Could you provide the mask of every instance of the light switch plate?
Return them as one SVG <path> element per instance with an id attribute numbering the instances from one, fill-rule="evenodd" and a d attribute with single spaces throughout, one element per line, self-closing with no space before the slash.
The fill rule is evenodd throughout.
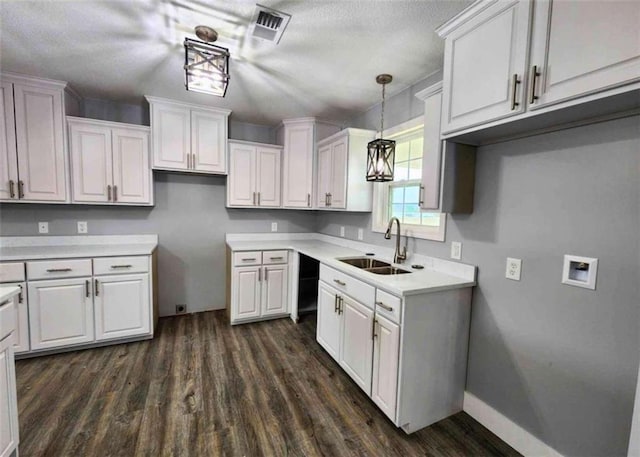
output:
<path id="1" fill-rule="evenodd" d="M 271 231 L 273 232 L 277 232 L 278 230 L 278 226 L 277 222 L 272 222 L 271 227 Z"/>
<path id="2" fill-rule="evenodd" d="M 49 233 L 49 229 L 48 222 L 38 222 L 38 232 L 41 234 L 47 234 Z"/>
<path id="3" fill-rule="evenodd" d="M 77 224 L 77 232 L 80 234 L 87 234 L 88 232 L 88 225 L 87 221 L 78 221 Z"/>
<path id="4" fill-rule="evenodd" d="M 451 258 L 454 259 L 459 260 L 461 259 L 461 255 L 462 243 L 460 242 L 455 242 L 455 241 L 451 243 Z"/>
<path id="5" fill-rule="evenodd" d="M 341 237 L 345 237 L 345 228 L 346 227 L 342 226 L 340 228 L 340 235 Z"/>
<path id="6" fill-rule="evenodd" d="M 522 260 L 513 258 L 507 258 L 506 265 L 506 270 L 505 277 L 512 280 L 520 281 L 521 277 L 521 272 Z"/>
<path id="7" fill-rule="evenodd" d="M 361 228 L 358 229 L 358 234 L 357 236 L 358 240 L 363 240 L 363 234 L 364 236 L 363 229 Z"/>

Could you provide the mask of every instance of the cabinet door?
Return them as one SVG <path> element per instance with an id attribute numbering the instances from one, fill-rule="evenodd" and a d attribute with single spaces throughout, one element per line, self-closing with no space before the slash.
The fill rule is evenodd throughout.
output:
<path id="1" fill-rule="evenodd" d="M 150 330 L 150 311 L 149 274 L 143 274 L 103 276 L 94 279 L 95 330 L 97 341 L 149 334 Z"/>
<path id="2" fill-rule="evenodd" d="M 328 195 L 331 191 L 332 181 L 332 162 L 331 143 L 318 148 L 318 176 L 316 197 L 317 197 L 316 206 L 323 208 L 329 206 Z"/>
<path id="3" fill-rule="evenodd" d="M 263 266 L 264 272 L 264 281 L 262 289 L 262 316 L 285 314 L 288 310 L 288 265 Z"/>
<path id="4" fill-rule="evenodd" d="M 228 198 L 229 205 L 234 206 L 253 206 L 257 205 L 256 178 L 256 148 L 252 146 L 241 144 L 230 143 L 230 167 L 227 186 Z"/>
<path id="5" fill-rule="evenodd" d="M 188 170 L 188 156 L 190 152 L 190 109 L 174 105 L 168 105 L 153 103 L 151 111 L 152 116 L 151 121 L 153 157 L 153 168 L 175 170 Z"/>
<path id="6" fill-rule="evenodd" d="M 100 125 L 70 122 L 69 124 L 72 173 L 72 202 L 106 202 L 111 201 L 113 180 L 111 129 Z"/>
<path id="7" fill-rule="evenodd" d="M 441 113 L 442 93 L 438 92 L 425 99 L 425 116 L 424 125 L 421 191 L 420 208 L 430 210 L 438 210 L 440 207 L 440 185 L 442 166 L 442 143 L 440 139 Z"/>
<path id="8" fill-rule="evenodd" d="M 278 149 L 264 148 L 258 147 L 256 150 L 257 166 L 256 171 L 256 189 L 258 193 L 257 200 L 258 206 L 271 207 L 279 207 L 281 203 L 280 193 L 281 183 L 280 177 L 281 175 L 281 151 Z"/>
<path id="9" fill-rule="evenodd" d="M 347 194 L 346 190 L 348 162 L 348 138 L 345 137 L 331 144 L 331 169 L 330 188 L 329 192 L 331 195 L 329 201 L 331 208 L 346 208 L 346 204 Z"/>
<path id="10" fill-rule="evenodd" d="M 373 311 L 362 304 L 344 295 L 340 306 L 342 314 L 342 338 L 339 363 L 358 385 L 369 395 L 371 394 L 371 380 L 373 352 Z"/>
<path id="11" fill-rule="evenodd" d="M 313 190 L 314 130 L 314 124 L 310 122 L 297 125 L 285 125 L 283 180 L 283 206 L 293 208 L 310 208 Z"/>
<path id="12" fill-rule="evenodd" d="M 18 172 L 24 200 L 45 201 L 65 201 L 67 197 L 66 192 L 66 168 L 64 142 L 64 126 L 62 96 L 62 90 L 44 89 L 26 85 L 14 84 L 14 96 L 18 168 Z"/>
<path id="13" fill-rule="evenodd" d="M 14 352 L 17 353 L 27 352 L 30 350 L 29 335 L 28 299 L 26 284 L 25 282 L 8 284 L 9 285 L 20 287 L 21 291 L 17 298 L 16 305 L 16 316 L 17 320 L 16 325 L 16 329 L 14 333 Z"/>
<path id="14" fill-rule="evenodd" d="M 71 279 L 40 281 L 31 281 L 28 286 L 29 306 L 29 317 L 31 345 L 31 350 L 46 349 L 94 341 L 94 324 L 93 301 L 91 295 L 91 278 Z"/>
<path id="15" fill-rule="evenodd" d="M 255 266 L 253 267 L 239 267 L 233 268 L 232 279 L 231 320 L 234 321 L 242 319 L 256 318 L 260 316 L 261 310 L 261 298 L 260 294 L 262 278 L 262 266 Z"/>
<path id="16" fill-rule="evenodd" d="M 19 436 L 16 382 L 14 356 L 12 345 L 12 340 L 9 336 L 0 342 L 0 446 L 0 456 L 5 457 L 9 457 L 18 446 Z"/>
<path id="17" fill-rule="evenodd" d="M 341 327 L 341 316 L 337 310 L 337 298 L 338 292 L 334 289 L 319 281 L 318 295 L 317 330 L 316 338 L 319 344 L 337 361 L 339 362 L 341 337 L 342 336 Z"/>
<path id="18" fill-rule="evenodd" d="M 125 203 L 151 204 L 151 184 L 149 156 L 148 133 L 143 131 L 130 129 L 112 129 L 113 147 L 113 166 L 114 202 Z"/>
<path id="19" fill-rule="evenodd" d="M 2 82 L 0 85 L 0 184 L 0 200 L 14 200 L 18 198 L 17 189 L 18 175 L 16 145 L 13 93 L 13 84 Z"/>
<path id="20" fill-rule="evenodd" d="M 638 35 L 640 24 L 640 1 L 594 2 L 578 2 L 545 0 L 536 2 L 531 52 L 531 71 L 534 64 L 540 73 L 533 95 L 539 98 L 530 100 L 532 109 L 586 94 L 600 91 L 631 82 L 640 80 L 640 39 Z"/>
<path id="21" fill-rule="evenodd" d="M 398 325 L 383 317 L 376 315 L 375 320 L 375 329 L 372 386 L 371 397 L 378 407 L 393 421 L 395 422 L 397 394 L 400 331 Z"/>
<path id="22" fill-rule="evenodd" d="M 526 61 L 530 25 L 531 5 L 530 0 L 511 0 L 497 2 L 453 32 L 446 38 L 443 83 L 445 98 L 443 106 L 443 134 L 523 112 L 524 108 Z"/>
<path id="23" fill-rule="evenodd" d="M 191 110 L 191 153 L 194 154 L 194 162 L 191 168 L 201 172 L 226 174 L 227 117 L 225 115 L 202 110 Z"/>

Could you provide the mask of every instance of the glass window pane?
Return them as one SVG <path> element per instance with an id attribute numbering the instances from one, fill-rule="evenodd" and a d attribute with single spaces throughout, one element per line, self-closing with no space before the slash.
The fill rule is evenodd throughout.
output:
<path id="1" fill-rule="evenodd" d="M 422 225 L 438 227 L 440 224 L 440 214 L 436 213 L 422 213 Z"/>
<path id="2" fill-rule="evenodd" d="M 409 142 L 403 141 L 405 142 L 397 142 L 396 144 L 395 155 L 395 160 L 396 162 L 400 162 L 409 160 L 409 150 L 410 146 Z"/>
<path id="3" fill-rule="evenodd" d="M 413 160 L 409 162 L 409 179 L 420 179 L 422 174 L 422 159 L 416 159 L 418 160 Z"/>
<path id="4" fill-rule="evenodd" d="M 408 186 L 403 189 L 405 189 L 404 202 L 407 203 L 412 203 L 417 205 L 419 202 L 419 186 Z"/>
<path id="5" fill-rule="evenodd" d="M 408 162 L 404 162 L 404 163 L 397 164 L 395 165 L 394 174 L 394 181 L 398 181 L 407 180 L 409 171 Z"/>
<path id="6" fill-rule="evenodd" d="M 420 225 L 421 223 L 420 213 L 406 213 L 404 217 L 403 223 L 405 224 L 414 225 Z"/>
<path id="7" fill-rule="evenodd" d="M 423 156 L 423 137 L 419 137 L 414 139 L 410 142 L 410 157 L 411 159 L 422 158 Z"/>
<path id="8" fill-rule="evenodd" d="M 403 211 L 403 205 L 401 204 L 392 204 L 390 214 L 392 215 L 389 217 L 396 217 L 402 221 Z"/>
<path id="9" fill-rule="evenodd" d="M 404 196 L 405 188 L 403 187 L 391 187 L 390 190 L 391 199 L 391 203 L 397 203 L 402 204 L 404 201 Z"/>

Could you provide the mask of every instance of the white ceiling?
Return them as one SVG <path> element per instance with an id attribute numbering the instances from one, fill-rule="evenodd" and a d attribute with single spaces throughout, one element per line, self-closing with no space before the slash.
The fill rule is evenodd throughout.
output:
<path id="1" fill-rule="evenodd" d="M 67 81 L 84 97 L 140 103 L 144 94 L 232 109 L 235 120 L 260 124 L 274 125 L 284 118 L 311 116 L 335 120 L 345 120 L 380 101 L 380 87 L 375 82 L 376 74 L 391 73 L 395 79 L 387 88 L 389 94 L 398 92 L 442 67 L 443 43 L 432 30 L 470 4 L 470 0 L 407 0 L 291 1 L 258 0 L 261 4 L 291 14 L 292 18 L 278 45 L 247 37 L 247 29 L 255 7 L 255 1 L 195 0 L 112 0 L 106 1 L 84 0 L 0 1 L 0 69 Z M 231 82 L 225 99 L 186 91 L 183 84 L 184 36 L 196 38 L 192 29 L 199 24 L 213 26 L 221 36 L 216 44 L 230 49 Z"/>

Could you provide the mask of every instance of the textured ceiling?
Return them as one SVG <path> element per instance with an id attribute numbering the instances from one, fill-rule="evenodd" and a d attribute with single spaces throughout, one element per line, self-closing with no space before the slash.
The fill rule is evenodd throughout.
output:
<path id="1" fill-rule="evenodd" d="M 139 103 L 145 94 L 231 109 L 235 120 L 273 125 L 285 118 L 314 116 L 326 119 L 344 120 L 380 101 L 380 88 L 374 81 L 378 73 L 391 73 L 395 80 L 387 87 L 388 93 L 396 93 L 442 67 L 443 44 L 432 30 L 470 4 L 470 0 L 450 1 L 425 0 L 281 1 L 259 0 L 261 4 L 291 14 L 292 18 L 278 45 L 248 37 L 246 32 L 255 7 L 254 1 L 188 0 L 79 1 L 67 0 L 14 1 L 0 0 L 0 69 L 67 81 L 84 97 Z M 186 91 L 183 84 L 183 41 L 186 35 L 194 39 L 193 28 L 200 24 L 212 26 L 220 33 L 218 45 L 229 48 L 231 53 L 231 82 L 225 99 Z"/>

